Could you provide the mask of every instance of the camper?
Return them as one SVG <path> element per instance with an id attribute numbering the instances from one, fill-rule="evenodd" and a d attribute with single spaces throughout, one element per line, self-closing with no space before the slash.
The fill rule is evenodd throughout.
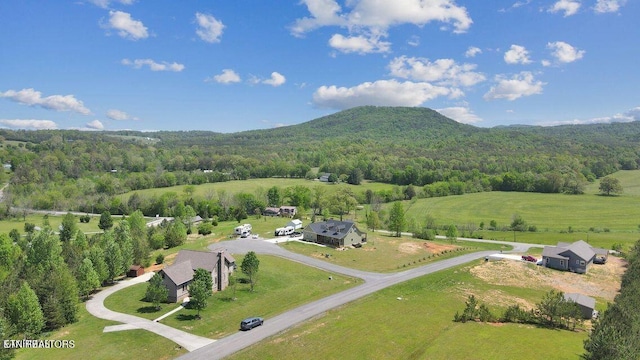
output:
<path id="1" fill-rule="evenodd" d="M 293 234 L 295 230 L 294 228 L 290 226 L 285 226 L 287 227 L 277 228 L 275 231 L 274 235 L 277 236 L 284 236 L 291 235 Z"/>
<path id="2" fill-rule="evenodd" d="M 244 224 L 235 228 L 235 234 L 243 237 L 247 237 L 251 232 L 252 228 L 252 225 L 250 224 Z"/>

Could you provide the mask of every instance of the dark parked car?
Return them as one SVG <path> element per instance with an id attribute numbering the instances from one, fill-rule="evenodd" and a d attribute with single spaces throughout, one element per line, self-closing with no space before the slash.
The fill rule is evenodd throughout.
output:
<path id="1" fill-rule="evenodd" d="M 262 325 L 264 321 L 263 318 L 257 317 L 253 317 L 242 320 L 240 325 L 240 329 L 244 331 L 249 330 L 250 330 L 255 327 L 260 326 Z"/>

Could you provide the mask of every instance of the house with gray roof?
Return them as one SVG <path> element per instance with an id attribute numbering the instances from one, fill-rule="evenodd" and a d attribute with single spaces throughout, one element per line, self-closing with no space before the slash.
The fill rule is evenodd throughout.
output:
<path id="1" fill-rule="evenodd" d="M 163 279 L 163 283 L 169 292 L 168 300 L 172 302 L 177 302 L 188 296 L 188 288 L 193 278 L 195 271 L 200 268 L 204 269 L 211 273 L 213 286 L 212 291 L 222 291 L 229 285 L 229 277 L 235 268 L 235 259 L 224 250 L 218 250 L 210 252 L 206 251 L 181 250 L 177 255 L 173 264 L 162 269 L 159 273 Z"/>
<path id="2" fill-rule="evenodd" d="M 580 309 L 582 313 L 583 319 L 592 319 L 594 313 L 596 302 L 594 298 L 581 294 L 577 293 L 565 293 L 563 298 L 567 301 L 572 301 L 576 303 Z"/>
<path id="3" fill-rule="evenodd" d="M 335 247 L 353 246 L 359 246 L 367 240 L 367 234 L 359 230 L 353 222 L 349 221 L 328 220 L 328 221 L 312 223 L 306 226 L 303 231 L 303 240 Z"/>
<path id="4" fill-rule="evenodd" d="M 545 246 L 542 253 L 542 265 L 549 268 L 580 273 L 586 273 L 588 267 L 593 261 L 597 253 L 601 253 L 602 249 L 592 247 L 582 239 L 573 243 L 567 243 L 559 242 L 557 246 Z"/>

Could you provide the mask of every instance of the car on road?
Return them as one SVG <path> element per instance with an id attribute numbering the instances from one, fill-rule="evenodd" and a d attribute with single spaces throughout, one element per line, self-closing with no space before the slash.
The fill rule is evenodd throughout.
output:
<path id="1" fill-rule="evenodd" d="M 254 328 L 255 327 L 263 325 L 264 320 L 260 317 L 251 317 L 241 321 L 240 325 L 240 329 L 244 331 L 250 330 Z"/>
<path id="2" fill-rule="evenodd" d="M 537 261 L 538 260 L 534 257 L 530 255 L 523 255 L 522 258 L 523 261 L 533 262 L 536 263 Z"/>

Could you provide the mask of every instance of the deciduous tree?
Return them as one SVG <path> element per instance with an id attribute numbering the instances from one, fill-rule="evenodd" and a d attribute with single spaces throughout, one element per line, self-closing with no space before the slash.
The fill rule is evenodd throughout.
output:
<path id="1" fill-rule="evenodd" d="M 160 304 L 167 301 L 168 297 L 168 289 L 164 285 L 162 281 L 162 277 L 159 273 L 155 273 L 149 281 L 145 295 L 145 300 L 151 302 L 156 309 L 160 311 Z"/>
<path id="2" fill-rule="evenodd" d="M 250 291 L 253 292 L 255 285 L 257 281 L 257 276 L 259 269 L 259 264 L 260 262 L 256 255 L 252 250 L 245 255 L 241 264 L 241 270 L 249 279 L 250 287 Z"/>
<path id="3" fill-rule="evenodd" d="M 401 202 L 397 201 L 398 202 L 394 202 L 389 213 L 389 230 L 395 233 L 395 236 L 400 237 L 403 230 L 406 224 L 405 213 L 404 208 Z"/>
<path id="4" fill-rule="evenodd" d="M 623 192 L 622 184 L 621 186 L 619 179 L 609 176 L 605 176 L 607 177 L 602 178 L 600 182 L 599 189 L 602 194 L 609 196 L 612 194 L 618 194 Z"/>

